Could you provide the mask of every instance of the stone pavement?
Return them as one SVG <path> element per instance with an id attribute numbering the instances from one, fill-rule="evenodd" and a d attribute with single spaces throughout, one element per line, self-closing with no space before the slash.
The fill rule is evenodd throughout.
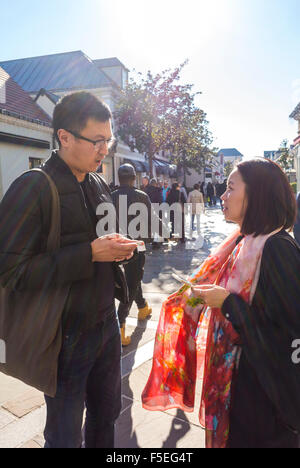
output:
<path id="1" fill-rule="evenodd" d="M 209 208 L 201 220 L 202 230 L 205 240 L 203 247 L 199 250 L 196 243 L 189 243 L 185 246 L 174 241 L 163 245 L 157 250 L 150 250 L 147 254 L 143 291 L 154 311 L 150 319 L 144 322 L 137 322 L 137 309 L 134 305 L 127 321 L 127 333 L 132 335 L 132 342 L 130 346 L 123 349 L 122 364 L 122 397 L 123 405 L 122 412 L 117 424 L 116 448 L 204 448 L 204 430 L 199 426 L 198 413 L 201 391 L 201 382 L 198 383 L 196 404 L 194 413 L 186 413 L 180 410 L 171 410 L 164 413 L 145 411 L 141 404 L 141 393 L 147 381 L 151 368 L 154 340 L 162 302 L 180 286 L 172 277 L 172 271 L 187 277 L 206 257 L 235 227 L 225 222 L 219 208 Z M 38 391 L 14 379 L 0 374 L 0 448 L 42 448 L 44 443 L 43 435 L 46 413 L 43 395 Z"/>

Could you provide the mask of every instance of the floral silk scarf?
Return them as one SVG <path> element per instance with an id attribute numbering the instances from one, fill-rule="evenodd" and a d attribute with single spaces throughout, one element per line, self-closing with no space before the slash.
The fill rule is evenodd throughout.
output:
<path id="1" fill-rule="evenodd" d="M 141 397 L 144 409 L 155 411 L 163 411 L 173 408 L 178 408 L 193 413 L 197 375 L 204 372 L 202 395 L 199 419 L 206 432 L 206 448 L 226 448 L 229 432 L 229 414 L 234 372 L 237 368 L 241 349 L 238 335 L 231 324 L 223 315 L 220 309 L 205 307 L 200 298 L 193 297 L 190 287 L 186 285 L 169 297 L 163 305 L 156 335 L 152 369 L 146 386 Z M 266 240 L 280 230 L 267 235 L 254 237 L 250 235 L 245 237 L 237 244 L 237 240 L 241 235 L 239 229 L 230 235 L 204 262 L 189 280 L 194 284 L 218 284 L 233 293 L 239 294 L 247 303 L 251 304 L 258 283 L 262 253 Z"/>

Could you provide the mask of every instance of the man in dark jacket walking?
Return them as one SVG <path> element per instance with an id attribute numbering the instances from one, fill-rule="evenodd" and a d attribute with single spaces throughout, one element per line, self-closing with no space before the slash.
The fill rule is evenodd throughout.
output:
<path id="1" fill-rule="evenodd" d="M 122 232 L 129 235 L 135 240 L 147 242 L 151 241 L 151 203 L 147 194 L 135 188 L 136 174 L 134 167 L 129 164 L 125 164 L 119 167 L 118 175 L 121 187 L 112 193 L 112 198 L 117 211 L 118 217 L 120 220 L 120 228 L 122 228 L 121 223 L 121 217 L 118 210 L 126 211 L 125 228 L 127 232 Z M 126 304 L 120 302 L 118 314 L 120 324 L 122 345 L 127 347 L 131 342 L 131 338 L 125 334 L 126 319 L 128 316 L 133 303 L 135 301 L 139 310 L 138 317 L 139 320 L 144 320 L 151 315 L 152 310 L 143 296 L 142 287 L 142 282 L 146 257 L 144 251 L 139 251 L 134 260 L 124 266 L 127 283 L 129 291 L 129 302 Z M 134 215 L 129 214 L 130 207 L 134 204 L 140 204 L 141 214 L 141 222 L 139 226 L 135 226 L 138 232 L 131 232 L 130 223 L 134 219 Z M 124 207 L 121 206 L 124 199 Z"/>
<path id="2" fill-rule="evenodd" d="M 0 281 L 3 286 L 19 291 L 40 289 L 47 284 L 50 288 L 70 283 L 70 291 L 63 311 L 62 322 L 63 341 L 58 363 L 57 391 L 54 398 L 45 395 L 47 410 L 45 437 L 47 448 L 80 448 L 82 444 L 81 433 L 84 408 L 86 405 L 85 444 L 86 448 L 110 448 L 114 446 L 114 426 L 121 410 L 121 379 L 120 364 L 121 352 L 120 333 L 114 303 L 115 295 L 126 302 L 128 295 L 125 279 L 117 263 L 131 258 L 138 244 L 116 235 L 97 237 L 96 226 L 100 218 L 95 212 L 100 203 L 112 203 L 109 188 L 101 177 L 95 172 L 107 154 L 112 141 L 111 112 L 107 106 L 89 93 L 82 92 L 65 96 L 54 109 L 53 124 L 55 135 L 60 147 L 44 164 L 43 169 L 50 175 L 58 190 L 61 208 L 61 228 L 60 249 L 54 254 L 46 253 L 46 244 L 50 227 L 51 193 L 45 176 L 35 173 L 27 173 L 18 178 L 9 189 L 0 205 L 0 219 L 2 228 L 0 235 Z"/>

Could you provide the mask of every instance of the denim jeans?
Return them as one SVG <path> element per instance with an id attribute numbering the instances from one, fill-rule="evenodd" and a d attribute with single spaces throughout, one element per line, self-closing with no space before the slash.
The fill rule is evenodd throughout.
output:
<path id="1" fill-rule="evenodd" d="M 85 448 L 114 448 L 114 437 L 115 423 L 121 411 L 121 345 L 119 325 L 115 311 L 103 321 L 78 337 L 65 336 L 59 360 L 57 393 L 55 397 L 51 398 L 45 395 L 47 410 L 47 420 L 44 434 L 46 443 L 44 448 L 82 448 L 82 426 L 84 409 L 86 406 L 85 437 Z"/>

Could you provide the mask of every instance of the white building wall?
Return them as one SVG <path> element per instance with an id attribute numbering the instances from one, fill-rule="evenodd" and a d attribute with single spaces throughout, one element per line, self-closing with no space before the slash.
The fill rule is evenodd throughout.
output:
<path id="1" fill-rule="evenodd" d="M 36 104 L 37 104 L 46 112 L 48 116 L 52 118 L 53 117 L 53 113 L 55 106 L 55 105 L 47 96 L 43 95 L 44 96 L 40 95 L 36 102 Z"/>
<path id="2" fill-rule="evenodd" d="M 6 116 L 0 115 L 0 131 L 11 134 L 28 137 L 50 142 L 50 149 L 43 149 L 22 145 L 3 142 L 0 141 L 0 199 L 1 199 L 13 181 L 23 173 L 29 169 L 29 158 L 35 158 L 45 160 L 50 156 L 52 145 L 52 128 L 42 126 Z"/>
<path id="3" fill-rule="evenodd" d="M 49 150 L 41 149 L 30 147 L 25 147 L 18 145 L 7 143 L 0 143 L 0 169 L 1 187 L 0 198 L 2 198 L 5 193 L 16 178 L 29 169 L 29 158 L 46 159 L 50 156 Z"/>

